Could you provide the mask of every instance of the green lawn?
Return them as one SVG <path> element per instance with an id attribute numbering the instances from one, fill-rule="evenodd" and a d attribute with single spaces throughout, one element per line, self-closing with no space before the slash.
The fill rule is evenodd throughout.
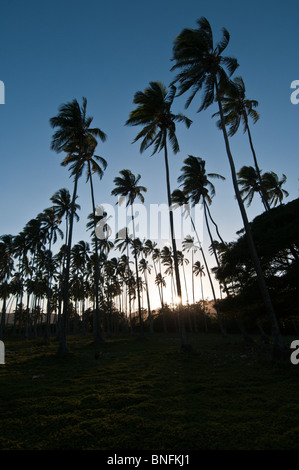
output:
<path id="1" fill-rule="evenodd" d="M 48 346 L 40 340 L 6 340 L 6 365 L 0 365 L 0 450 L 7 450 L 154 450 L 158 451 L 225 450 L 279 450 L 299 450 L 299 365 L 272 363 L 264 347 L 257 337 L 255 347 L 246 345 L 240 336 L 232 335 L 225 339 L 216 334 L 201 334 L 190 336 L 193 352 L 181 353 L 179 336 L 156 334 L 142 342 L 138 337 L 123 337 L 108 339 L 102 348 L 95 348 L 90 337 L 68 339 L 70 354 L 62 359 L 57 357 L 58 344 L 54 339 Z M 287 338 L 285 343 L 289 344 L 293 338 Z"/>

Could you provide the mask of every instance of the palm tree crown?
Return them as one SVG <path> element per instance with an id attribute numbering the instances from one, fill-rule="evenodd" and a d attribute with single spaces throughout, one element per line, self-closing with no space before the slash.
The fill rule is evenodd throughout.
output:
<path id="1" fill-rule="evenodd" d="M 282 174 L 281 180 L 275 172 L 271 171 L 272 172 L 266 172 L 262 175 L 262 179 L 263 183 L 270 206 L 272 205 L 275 207 L 278 203 L 281 204 L 284 197 L 289 197 L 289 192 L 282 188 L 282 185 L 286 182 L 287 178 L 285 174 Z"/>
<path id="2" fill-rule="evenodd" d="M 141 175 L 139 173 L 136 177 L 129 169 L 125 169 L 118 172 L 122 175 L 114 178 L 115 188 L 111 192 L 112 195 L 119 196 L 128 197 L 126 205 L 132 205 L 137 197 L 143 204 L 144 200 L 144 197 L 142 193 L 147 191 L 147 188 L 138 184 L 139 180 L 141 179 Z"/>
<path id="3" fill-rule="evenodd" d="M 191 90 L 191 94 L 186 103 L 186 107 L 188 107 L 197 93 L 204 87 L 205 92 L 203 98 L 201 106 L 198 110 L 199 112 L 208 108 L 217 98 L 217 90 L 216 89 L 219 85 L 223 93 L 230 85 L 229 77 L 234 73 L 238 66 L 237 59 L 230 57 L 223 57 L 222 54 L 229 42 L 230 38 L 229 32 L 224 28 L 222 30 L 223 36 L 220 42 L 214 47 L 213 33 L 210 24 L 206 18 L 202 17 L 197 21 L 198 29 L 185 29 L 175 38 L 173 49 L 173 59 L 176 63 L 171 70 L 181 69 L 173 83 L 179 82 L 179 95 Z"/>
<path id="4" fill-rule="evenodd" d="M 222 99 L 225 124 L 229 127 L 228 134 L 229 136 L 233 136 L 239 129 L 241 122 L 243 125 L 243 132 L 248 131 L 248 118 L 251 118 L 255 124 L 260 117 L 255 108 L 259 105 L 257 100 L 250 100 L 246 98 L 246 89 L 242 77 L 235 77 L 233 81 L 233 86 L 230 86 L 227 94 Z M 221 128 L 221 119 L 217 123 L 218 127 Z M 212 116 L 219 116 L 219 111 Z"/>
<path id="5" fill-rule="evenodd" d="M 208 178 L 215 178 L 223 180 L 226 178 L 216 173 L 206 173 L 205 166 L 205 161 L 199 157 L 190 155 L 184 160 L 184 164 L 181 169 L 182 173 L 178 178 L 178 182 L 183 186 L 183 194 L 190 198 L 193 205 L 197 204 L 201 201 L 205 201 L 210 205 L 215 194 L 215 187 Z M 174 197 L 178 193 L 173 193 Z"/>
<path id="6" fill-rule="evenodd" d="M 55 150 L 58 153 L 62 151 L 67 152 L 68 156 L 76 148 L 82 148 L 87 136 L 99 137 L 102 141 L 106 141 L 106 135 L 98 128 L 94 128 L 90 127 L 94 118 L 86 116 L 87 99 L 83 97 L 83 103 L 81 107 L 76 99 L 60 106 L 58 115 L 50 119 L 50 125 L 54 128 L 58 128 L 52 138 L 51 149 Z"/>
<path id="7" fill-rule="evenodd" d="M 153 154 L 160 151 L 165 148 L 167 136 L 169 140 L 174 153 L 179 152 L 179 146 L 176 134 L 176 122 L 184 122 L 188 128 L 192 121 L 182 114 L 176 114 L 172 113 L 171 108 L 176 92 L 176 88 L 172 86 L 169 91 L 164 84 L 158 81 L 150 82 L 148 89 L 147 87 L 144 91 L 136 91 L 133 102 L 138 106 L 130 114 L 129 118 L 126 123 L 128 125 L 140 125 L 144 126 L 133 141 L 135 142 L 141 138 L 140 153 L 147 149 L 154 144 Z"/>

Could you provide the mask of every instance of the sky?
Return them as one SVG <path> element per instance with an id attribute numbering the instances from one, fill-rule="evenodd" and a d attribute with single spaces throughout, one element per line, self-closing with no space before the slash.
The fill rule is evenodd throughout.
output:
<path id="1" fill-rule="evenodd" d="M 299 197 L 298 142 L 299 105 L 291 103 L 291 83 L 299 78 L 297 51 L 299 38 L 297 16 L 298 0 L 254 0 L 250 2 L 189 0 L 116 1 L 76 0 L 28 1 L 13 0 L 2 2 L 0 24 L 0 79 L 5 85 L 5 103 L 0 105 L 0 150 L 1 162 L 0 185 L 0 233 L 17 235 L 29 220 L 51 205 L 50 198 L 59 189 L 65 187 L 72 191 L 73 182 L 66 167 L 61 167 L 62 156 L 50 149 L 53 132 L 48 120 L 57 114 L 59 106 L 76 98 L 81 103 L 83 96 L 87 98 L 87 113 L 94 118 L 93 124 L 107 134 L 107 142 L 98 144 L 97 153 L 107 160 L 108 165 L 103 178 L 94 181 L 96 204 L 109 205 L 111 211 L 117 210 L 115 196 L 111 196 L 115 178 L 121 170 L 126 168 L 141 176 L 140 184 L 146 186 L 145 207 L 148 215 L 152 206 L 167 203 L 164 160 L 162 154 L 151 155 L 150 150 L 140 154 L 139 143 L 131 143 L 141 128 L 124 126 L 130 112 L 134 109 L 133 99 L 136 91 L 144 90 L 151 81 L 159 80 L 168 86 L 176 74 L 171 73 L 173 40 L 184 28 L 196 28 L 196 20 L 203 16 L 208 19 L 212 27 L 215 43 L 221 38 L 223 26 L 230 32 L 230 42 L 225 54 L 238 58 L 239 67 L 233 76 L 242 76 L 245 83 L 247 97 L 259 101 L 260 120 L 251 129 L 258 160 L 262 171 L 275 171 L 280 178 L 283 173 L 288 177 L 284 188 L 290 193 L 286 201 Z M 169 150 L 171 189 L 179 187 L 177 181 L 184 159 L 190 154 L 205 159 L 207 173 L 218 173 L 225 177 L 225 181 L 214 180 L 216 194 L 210 209 L 225 241 L 237 239 L 236 231 L 242 228 L 242 221 L 232 187 L 231 175 L 222 135 L 211 116 L 218 108 L 213 106 L 206 111 L 197 113 L 202 95 L 197 96 L 189 108 L 184 109 L 188 94 L 174 100 L 173 112 L 182 112 L 194 122 L 189 129 L 178 123 L 177 132 L 181 151 L 174 156 Z M 90 190 L 84 175 L 79 182 L 80 221 L 74 228 L 74 242 L 90 237 L 86 232 L 86 217 L 91 211 Z M 244 165 L 252 165 L 252 157 L 246 135 L 241 130 L 231 140 L 231 147 L 237 171 Z M 198 224 L 204 249 L 208 250 L 209 240 L 199 212 Z M 263 210 L 261 203 L 258 199 L 248 209 L 248 217 L 250 221 Z M 158 237 L 155 241 L 162 246 L 168 241 Z M 151 219 L 144 238 L 150 238 Z M 178 247 L 186 233 L 178 238 Z"/>

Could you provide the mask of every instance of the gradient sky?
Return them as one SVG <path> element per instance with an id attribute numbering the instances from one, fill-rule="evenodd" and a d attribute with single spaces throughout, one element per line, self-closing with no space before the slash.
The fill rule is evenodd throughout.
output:
<path id="1" fill-rule="evenodd" d="M 96 204 L 115 204 L 116 200 L 111 194 L 113 180 L 120 170 L 127 168 L 142 175 L 140 183 L 147 187 L 144 205 L 167 203 L 163 154 L 150 157 L 151 151 L 139 154 L 139 143 L 131 144 L 139 129 L 124 126 L 132 108 L 134 93 L 148 86 L 150 81 L 159 80 L 169 85 L 175 74 L 170 72 L 173 40 L 186 27 L 196 27 L 196 20 L 203 15 L 210 21 L 216 43 L 221 37 L 221 30 L 223 26 L 230 32 L 231 38 L 226 54 L 237 58 L 240 65 L 234 76 L 242 76 L 246 86 L 247 98 L 259 100 L 260 121 L 252 128 L 253 141 L 262 171 L 274 170 L 280 177 L 284 172 L 288 178 L 285 188 L 290 194 L 288 200 L 298 198 L 298 138 L 299 106 L 291 103 L 291 81 L 299 80 L 298 57 L 298 0 L 275 1 L 271 0 L 235 1 L 166 0 L 97 1 L 93 0 L 29 1 L 12 0 L 2 2 L 0 24 L 0 79 L 5 83 L 5 104 L 0 106 L 0 147 L 1 163 L 0 186 L 0 233 L 17 234 L 29 220 L 50 205 L 50 198 L 59 188 L 66 187 L 72 190 L 72 181 L 66 168 L 60 166 L 62 156 L 49 149 L 53 132 L 48 119 L 57 114 L 60 104 L 86 96 L 88 114 L 94 117 L 94 125 L 101 128 L 108 136 L 107 142 L 99 144 L 97 153 L 107 160 L 108 167 L 102 180 L 95 181 Z M 225 175 L 226 181 L 215 181 L 216 193 L 211 210 L 225 240 L 230 241 L 236 238 L 236 231 L 242 227 L 240 213 L 233 193 L 230 172 L 222 135 L 211 116 L 218 109 L 214 106 L 202 113 L 196 113 L 202 96 L 196 98 L 188 110 L 183 109 L 188 95 L 174 101 L 173 111 L 185 113 L 194 122 L 189 130 L 178 123 L 177 132 L 181 152 L 176 155 L 169 154 L 172 190 L 177 187 L 177 179 L 184 159 L 189 153 L 205 159 L 207 172 Z M 74 242 L 89 238 L 85 230 L 86 216 L 91 210 L 89 187 L 82 176 L 78 188 L 81 222 L 75 226 Z M 253 165 L 247 137 L 240 132 L 230 140 L 237 171 L 243 165 Z M 248 210 L 249 220 L 259 214 L 263 207 L 257 199 Z M 202 235 L 204 247 L 209 245 L 206 232 Z"/>

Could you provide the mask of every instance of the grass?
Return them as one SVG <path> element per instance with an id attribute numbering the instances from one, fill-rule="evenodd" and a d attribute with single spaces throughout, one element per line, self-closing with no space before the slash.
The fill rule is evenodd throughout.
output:
<path id="1" fill-rule="evenodd" d="M 192 352 L 184 353 L 180 352 L 180 338 L 175 335 L 156 334 L 143 341 L 135 337 L 120 337 L 106 340 L 105 346 L 96 349 L 90 337 L 72 337 L 68 338 L 69 354 L 63 358 L 57 358 L 58 343 L 53 339 L 49 345 L 39 340 L 5 340 L 6 364 L 0 366 L 0 450 L 138 450 L 175 451 L 212 450 L 298 450 L 299 414 L 298 388 L 299 384 L 299 365 L 272 363 L 264 346 L 256 339 L 254 346 L 247 346 L 239 335 L 233 335 L 225 339 L 216 334 L 201 334 L 190 336 Z"/>

